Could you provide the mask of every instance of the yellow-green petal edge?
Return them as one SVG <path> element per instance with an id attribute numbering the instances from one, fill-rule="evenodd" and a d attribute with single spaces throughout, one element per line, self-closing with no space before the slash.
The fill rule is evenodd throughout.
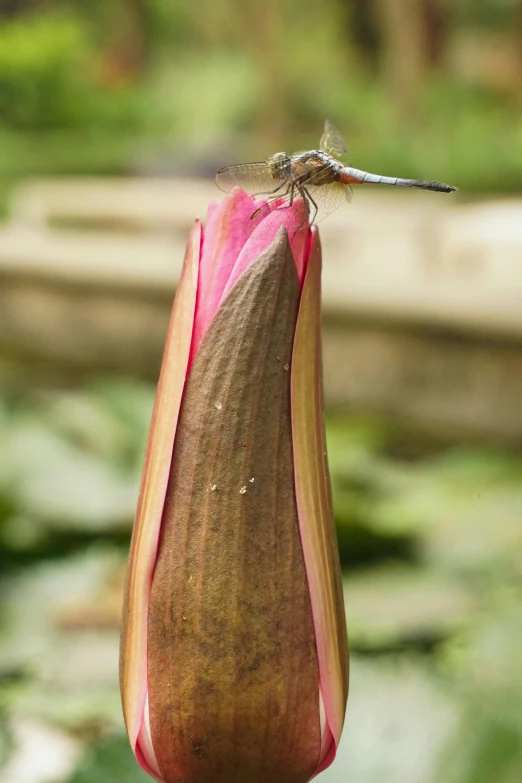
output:
<path id="1" fill-rule="evenodd" d="M 320 672 L 320 686 L 326 713 L 326 718 L 336 744 L 338 746 L 344 721 L 348 690 L 348 648 L 339 556 L 332 510 L 331 492 L 327 461 L 323 414 L 324 409 L 321 331 L 321 248 L 318 233 L 314 228 L 309 263 L 303 289 L 294 342 L 291 385 L 295 484 L 300 530 L 312 606 Z"/>
<path id="2" fill-rule="evenodd" d="M 176 429 L 187 372 L 194 321 L 202 230 L 198 220 L 190 235 L 182 271 L 170 320 L 151 424 L 131 545 L 124 598 L 120 654 L 120 685 L 124 717 L 131 745 L 135 749 L 142 723 L 147 689 L 147 624 L 149 597 L 156 556 L 165 497 Z"/>

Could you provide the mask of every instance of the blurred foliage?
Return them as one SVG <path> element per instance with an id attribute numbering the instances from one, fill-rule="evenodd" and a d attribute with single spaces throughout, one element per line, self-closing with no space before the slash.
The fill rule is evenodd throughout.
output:
<path id="1" fill-rule="evenodd" d="M 127 95 L 122 90 L 116 103 L 110 98 L 109 91 L 104 91 L 100 83 L 102 74 L 96 72 L 96 51 L 88 28 L 80 17 L 67 13 L 55 13 L 32 16 L 0 25 L 0 115 L 3 126 L 18 130 L 41 131 L 82 127 L 88 128 L 92 123 L 107 125 L 116 129 L 131 120 L 132 114 Z"/>
<path id="2" fill-rule="evenodd" d="M 354 165 L 383 173 L 450 180 L 469 192 L 520 192 L 522 179 L 522 5 L 520 0 L 352 0 L 255 0 L 190 3 L 186 0 L 0 0 L 0 206 L 6 189 L 21 177 L 50 174 L 126 174 L 149 170 L 207 175 L 222 162 L 267 156 L 276 150 L 316 146 L 325 116 L 336 122 L 346 136 Z M 405 781 L 417 762 L 416 727 L 426 728 L 431 779 L 457 783 L 518 783 L 522 778 L 522 699 L 520 670 L 522 575 L 522 453 L 482 444 L 443 442 L 382 420 L 330 415 L 327 424 L 335 516 L 345 580 L 347 614 L 358 677 L 367 664 L 373 685 L 355 698 L 352 747 L 361 781 Z M 114 669 L 121 584 L 153 398 L 153 388 L 127 380 L 101 379 L 84 389 L 17 389 L 0 397 L 0 569 L 3 581 L 0 605 L 0 767 L 13 751 L 11 718 L 38 717 L 83 741 L 87 752 L 68 783 L 144 780 L 123 737 Z M 443 694 L 457 723 L 439 761 L 431 743 L 437 724 L 434 694 Z M 402 664 L 415 683 L 413 696 Z"/>
<path id="3" fill-rule="evenodd" d="M 37 3 L 13 0 L 0 6 L 0 102 L 0 171 L 7 182 L 28 174 L 59 173 L 128 173 L 142 169 L 141 162 L 155 151 L 159 169 L 210 174 L 218 160 L 266 156 L 278 148 L 305 148 L 316 144 L 326 115 L 345 132 L 354 164 L 387 174 L 446 179 L 469 191 L 517 192 L 522 180 L 522 94 L 519 87 L 522 73 L 522 12 L 519 0 L 442 0 L 344 3 L 340 0 L 267 0 L 261 5 L 256 0 L 190 3 L 184 0 L 95 0 L 87 5 L 79 0 Z"/>
<path id="4" fill-rule="evenodd" d="M 423 757 L 433 779 L 456 783 L 514 783 L 520 779 L 522 759 L 522 722 L 519 665 L 522 583 L 519 552 L 522 544 L 522 455 L 516 451 L 438 439 L 379 419 L 329 414 L 327 432 L 335 515 L 345 576 L 344 587 L 355 670 L 355 716 L 347 731 L 352 743 L 342 764 L 324 780 L 340 783 L 350 762 L 367 781 L 392 780 L 419 780 L 408 772 L 417 767 L 419 748 L 413 743 L 393 739 L 393 751 L 385 747 L 394 726 L 412 737 L 422 724 L 421 740 L 430 744 Z M 5 391 L 0 399 L 0 558 L 4 584 L 0 606 L 0 709 L 6 717 L 0 754 L 13 753 L 8 734 L 11 717 L 42 720 L 84 742 L 85 754 L 69 783 L 143 779 L 123 738 L 115 674 L 122 579 L 154 393 L 151 385 L 106 377 L 83 389 L 28 388 Z M 376 733 L 382 732 L 381 762 L 374 764 L 363 743 L 374 745 Z"/>
<path id="5" fill-rule="evenodd" d="M 57 126 L 80 122 L 84 119 L 81 97 L 88 83 L 83 77 L 87 45 L 82 25 L 72 18 L 44 16 L 21 22 L 16 22 L 0 27 L 0 110 L 3 122 L 16 128 L 36 128 Z"/>
<path id="6" fill-rule="evenodd" d="M 114 783 L 114 781 L 125 781 L 125 783 L 149 783 L 150 777 L 143 772 L 137 764 L 129 751 L 127 739 L 120 737 L 109 737 L 98 741 L 90 748 L 80 769 L 71 777 L 67 783 Z"/>
<path id="7" fill-rule="evenodd" d="M 147 387 L 100 383 L 94 394 L 73 393 L 47 396 L 43 393 L 32 401 L 6 400 L 3 407 L 2 448 L 0 455 L 0 557 L 2 545 L 20 558 L 69 547 L 76 541 L 85 546 L 86 539 L 109 533 L 127 538 L 129 525 L 133 517 L 143 451 L 152 405 L 151 390 Z"/>
<path id="8" fill-rule="evenodd" d="M 479 25 L 483 25 L 490 29 L 492 25 L 498 25 L 501 29 L 512 23 L 515 16 L 520 9 L 520 5 L 519 0 L 456 0 L 455 5 L 458 19 L 463 23 Z"/>
<path id="9" fill-rule="evenodd" d="M 489 611 L 484 612 L 480 620 L 448 642 L 441 658 L 442 667 L 449 670 L 458 695 L 465 707 L 461 727 L 446 750 L 442 762 L 442 778 L 450 783 L 488 783 L 492 780 L 513 783 L 522 779 L 522 685 L 520 675 L 520 646 L 522 639 L 521 584 L 508 586 L 501 577 L 500 584 L 493 588 Z"/>

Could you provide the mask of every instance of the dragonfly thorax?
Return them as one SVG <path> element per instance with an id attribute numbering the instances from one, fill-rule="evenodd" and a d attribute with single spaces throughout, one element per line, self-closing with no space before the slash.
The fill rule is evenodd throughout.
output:
<path id="1" fill-rule="evenodd" d="M 270 157 L 266 162 L 272 176 L 275 180 L 285 180 L 289 177 L 291 170 L 291 159 L 289 155 L 283 152 L 279 152 Z"/>

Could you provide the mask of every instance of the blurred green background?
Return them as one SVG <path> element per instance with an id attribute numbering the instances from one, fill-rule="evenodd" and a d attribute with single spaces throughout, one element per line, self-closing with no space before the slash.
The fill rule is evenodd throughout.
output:
<path id="1" fill-rule="evenodd" d="M 15 189 L 32 177 L 86 175 L 209 178 L 222 163 L 264 158 L 278 149 L 308 148 L 317 141 L 326 116 L 345 133 L 354 165 L 371 171 L 456 182 L 467 201 L 522 194 L 522 0 L 203 0 L 0 0 L 0 209 L 7 218 Z M 328 410 L 328 440 L 352 654 L 352 691 L 345 734 L 336 764 L 320 778 L 327 783 L 518 783 L 522 778 L 522 451 L 520 438 L 485 437 L 421 426 L 363 410 Z M 154 392 L 152 374 L 92 366 L 87 374 L 13 360 L 6 335 L 0 356 L 0 783 L 104 783 L 145 781 L 124 738 L 115 671 L 121 588 Z"/>
<path id="2" fill-rule="evenodd" d="M 469 192 L 507 192 L 519 189 L 522 172 L 521 55 L 522 11 L 519 0 L 321 0 L 274 0 L 235 2 L 231 0 L 93 0 L 87 4 L 78 0 L 2 0 L 0 35 L 0 172 L 3 181 L 33 173 L 127 173 L 158 165 L 174 170 L 190 166 L 192 174 L 213 172 L 216 157 L 235 149 L 239 138 L 246 149 L 266 156 L 282 145 L 292 148 L 308 147 L 329 115 L 344 131 L 360 165 L 370 170 L 404 169 L 420 177 L 429 160 L 442 179 L 457 182 Z"/>

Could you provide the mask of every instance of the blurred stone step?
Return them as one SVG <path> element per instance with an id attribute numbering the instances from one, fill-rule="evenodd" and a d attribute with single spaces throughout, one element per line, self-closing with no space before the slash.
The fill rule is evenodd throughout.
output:
<path id="1" fill-rule="evenodd" d="M 320 226 L 324 250 L 325 388 L 328 405 L 383 412 L 441 429 L 458 429 L 516 440 L 522 437 L 522 352 L 522 201 L 450 206 L 435 194 L 363 192 L 352 205 L 338 210 Z M 211 182 L 81 180 L 25 185 L 14 199 L 13 222 L 0 231 L 0 352 L 15 361 L 35 360 L 51 367 L 93 372 L 112 371 L 157 377 L 170 308 L 184 253 L 187 232 L 196 214 L 204 215 L 208 199 L 219 195 Z M 82 218 L 86 225 L 126 225 L 130 231 L 60 231 L 44 227 L 56 217 Z"/>
<path id="2" fill-rule="evenodd" d="M 475 330 L 487 333 L 522 336 L 522 309 L 519 305 L 522 288 L 522 200 L 513 200 L 456 206 L 455 197 L 445 198 L 438 194 L 359 189 L 353 204 L 338 210 L 321 225 L 325 257 L 324 291 L 326 308 L 365 316 L 433 324 L 443 327 Z M 12 200 L 11 223 L 21 230 L 0 237 L 0 267 L 14 263 L 23 268 L 36 264 L 69 275 L 77 270 L 53 269 L 67 255 L 66 265 L 91 272 L 101 281 L 116 273 L 122 287 L 137 274 L 144 284 L 146 276 L 161 275 L 157 282 L 169 277 L 173 263 L 179 269 L 181 247 L 195 216 L 205 217 L 208 202 L 222 197 L 214 183 L 203 180 L 121 179 L 75 178 L 30 181 L 17 189 Z M 46 228 L 56 223 L 101 230 L 116 229 L 139 234 L 131 238 L 119 233 L 113 238 L 92 239 L 84 232 L 60 238 L 47 232 L 40 239 L 34 230 Z M 162 256 L 160 272 L 156 263 L 160 238 L 174 240 L 170 261 Z M 121 259 L 127 253 L 129 258 L 128 271 Z"/>
<path id="3" fill-rule="evenodd" d="M 57 224 L 101 230 L 116 230 L 140 233 L 170 233 L 185 229 L 191 224 L 196 216 L 204 217 L 207 203 L 212 199 L 220 199 L 221 193 L 213 183 L 205 180 L 194 180 L 131 178 L 98 178 L 80 177 L 31 180 L 19 186 L 15 192 L 11 201 L 10 218 L 11 222 L 25 228 L 45 228 Z"/>

